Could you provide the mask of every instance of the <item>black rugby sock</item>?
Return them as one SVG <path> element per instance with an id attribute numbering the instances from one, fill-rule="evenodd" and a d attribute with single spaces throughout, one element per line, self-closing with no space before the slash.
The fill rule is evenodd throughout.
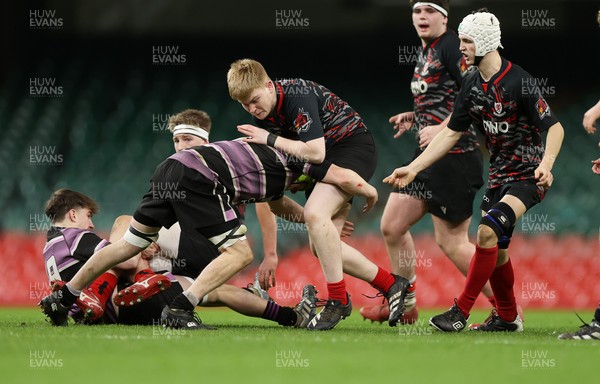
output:
<path id="1" fill-rule="evenodd" d="M 183 293 L 178 294 L 170 306 L 171 309 L 182 309 L 187 311 L 194 310 L 194 306 Z"/>
<path id="2" fill-rule="evenodd" d="M 65 307 L 70 307 L 75 303 L 78 298 L 78 294 L 77 296 L 71 293 L 66 284 L 58 291 L 58 294 L 60 299 L 60 303 Z"/>
<path id="3" fill-rule="evenodd" d="M 293 309 L 289 307 L 282 307 L 277 304 L 273 302 L 268 302 L 264 312 L 261 318 L 274 321 L 283 326 L 292 326 L 296 324 L 297 316 Z"/>

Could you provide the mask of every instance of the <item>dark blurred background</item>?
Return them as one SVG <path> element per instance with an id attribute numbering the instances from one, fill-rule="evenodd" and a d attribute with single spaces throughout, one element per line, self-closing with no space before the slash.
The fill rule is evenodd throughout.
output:
<path id="1" fill-rule="evenodd" d="M 358 223 L 357 232 L 378 232 L 379 221 L 389 190 L 380 180 L 411 157 L 416 144 L 411 134 L 394 141 L 388 116 L 413 108 L 409 85 L 414 64 L 408 55 L 420 44 L 411 22 L 411 11 L 407 0 L 255 1 L 169 1 L 115 0 L 5 2 L 1 6 L 0 115 L 0 229 L 32 232 L 44 230 L 43 205 L 52 191 L 63 186 L 86 193 L 98 200 L 103 209 L 96 219 L 97 229 L 108 230 L 116 214 L 133 213 L 156 165 L 172 152 L 171 135 L 164 130 L 168 116 L 188 107 L 206 110 L 213 118 L 212 141 L 237 137 L 235 126 L 251 119 L 228 95 L 225 76 L 231 61 L 248 56 L 262 62 L 272 78 L 302 77 L 322 83 L 342 97 L 360 113 L 376 137 L 379 154 L 378 171 L 371 181 L 380 191 L 380 203 L 376 211 L 365 216 L 358 214 L 360 199 L 356 202 L 352 219 Z M 600 157 L 599 136 L 588 137 L 581 125 L 583 113 L 599 100 L 599 28 L 597 20 L 599 1 L 489 1 L 451 0 L 449 27 L 455 31 L 463 17 L 473 10 L 486 6 L 501 20 L 503 49 L 500 53 L 547 84 L 547 99 L 567 132 L 564 146 L 554 171 L 556 182 L 545 203 L 534 210 L 555 224 L 555 234 L 574 233 L 597 236 L 599 228 L 597 194 L 600 178 L 590 173 L 590 160 Z M 415 226 L 415 232 L 431 230 L 429 219 Z M 294 246 L 297 237 L 294 233 L 283 246 Z"/>

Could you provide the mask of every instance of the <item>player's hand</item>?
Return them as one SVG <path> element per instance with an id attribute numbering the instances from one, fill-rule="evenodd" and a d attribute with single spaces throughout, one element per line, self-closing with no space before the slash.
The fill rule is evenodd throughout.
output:
<path id="1" fill-rule="evenodd" d="M 376 188 L 369 184 L 367 184 L 366 183 L 364 196 L 366 197 L 366 203 L 363 208 L 362 212 L 365 213 L 369 212 L 373 206 L 377 203 L 378 199 L 378 193 L 376 189 Z"/>
<path id="2" fill-rule="evenodd" d="M 278 260 L 277 256 L 273 257 L 265 257 L 258 269 L 258 278 L 262 289 L 267 290 L 272 287 L 276 285 L 275 271 L 276 271 Z"/>
<path id="3" fill-rule="evenodd" d="M 600 102 L 593 107 L 588 110 L 584 115 L 583 120 L 583 126 L 587 133 L 592 134 L 596 133 L 596 121 L 600 115 Z"/>
<path id="4" fill-rule="evenodd" d="M 414 112 L 404 112 L 390 117 L 389 122 L 393 125 L 393 129 L 399 131 L 395 133 L 393 137 L 396 138 L 400 137 L 401 135 L 412 127 L 414 122 Z"/>
<path id="5" fill-rule="evenodd" d="M 287 189 L 288 190 L 293 194 L 294 194 L 299 191 L 305 191 L 310 186 L 315 183 L 315 180 L 306 175 L 302 175 L 293 182 L 290 185 Z"/>
<path id="6" fill-rule="evenodd" d="M 249 124 L 237 125 L 238 131 L 245 136 L 244 141 L 250 143 L 262 144 L 267 145 L 267 139 L 269 132 L 261 128 L 259 128 Z"/>
<path id="7" fill-rule="evenodd" d="M 157 243 L 153 242 L 148 247 L 141 252 L 141 258 L 145 260 L 149 260 L 153 258 L 157 253 L 161 251 L 160 247 Z"/>
<path id="8" fill-rule="evenodd" d="M 550 188 L 553 182 L 553 176 L 551 172 L 547 166 L 543 162 L 535 169 L 534 174 L 535 179 L 538 180 L 537 185 L 542 187 L 546 189 Z"/>
<path id="9" fill-rule="evenodd" d="M 307 186 L 307 183 L 292 183 L 288 188 L 289 191 L 293 194 L 294 194 L 299 191 L 305 190 Z"/>
<path id="10" fill-rule="evenodd" d="M 597 159 L 592 161 L 592 170 L 595 174 L 600 175 L 600 158 Z"/>
<path id="11" fill-rule="evenodd" d="M 351 236 L 354 230 L 354 223 L 349 221 L 345 221 L 341 231 L 340 237 L 347 237 Z"/>
<path id="12" fill-rule="evenodd" d="M 411 169 L 407 166 L 403 167 L 397 168 L 388 177 L 384 178 L 383 182 L 391 185 L 397 188 L 403 188 L 415 179 L 417 173 Z"/>
<path id="13" fill-rule="evenodd" d="M 426 147 L 433 139 L 443 128 L 443 126 L 439 125 L 431 125 L 420 129 L 419 134 L 419 147 L 422 149 Z"/>

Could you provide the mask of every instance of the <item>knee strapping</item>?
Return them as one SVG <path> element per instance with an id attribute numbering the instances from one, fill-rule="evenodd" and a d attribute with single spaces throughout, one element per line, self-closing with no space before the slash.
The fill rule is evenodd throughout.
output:
<path id="1" fill-rule="evenodd" d="M 247 228 L 244 224 L 240 224 L 240 225 L 225 233 L 209 238 L 210 241 L 218 248 L 224 248 L 228 247 L 232 245 L 236 242 L 240 240 L 245 240 L 245 233 L 247 232 Z"/>
<path id="2" fill-rule="evenodd" d="M 485 225 L 492 229 L 499 239 L 498 242 L 499 246 L 507 247 L 511 237 L 516 220 L 516 216 L 513 210 L 507 203 L 499 202 L 492 207 L 483 217 L 480 223 L 481 225 Z"/>
<path id="3" fill-rule="evenodd" d="M 498 248 L 501 249 L 507 249 L 510 243 L 514 226 L 513 226 L 510 231 L 511 233 L 510 235 L 502 235 L 498 240 Z"/>
<path id="4" fill-rule="evenodd" d="M 152 242 L 156 242 L 159 236 L 158 232 L 154 233 L 144 233 L 136 229 L 130 225 L 128 229 L 124 234 L 123 239 L 127 242 L 133 245 L 144 249 L 148 247 Z"/>

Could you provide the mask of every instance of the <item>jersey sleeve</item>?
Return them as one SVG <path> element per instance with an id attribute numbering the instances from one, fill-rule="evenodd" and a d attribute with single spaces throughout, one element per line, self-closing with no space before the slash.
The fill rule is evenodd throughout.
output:
<path id="1" fill-rule="evenodd" d="M 302 89 L 306 89 L 306 85 L 298 85 L 288 89 L 287 97 L 288 101 L 285 112 L 286 116 L 289 118 L 292 125 L 291 129 L 295 131 L 301 141 L 306 142 L 319 138 L 324 137 L 324 130 L 319 116 L 318 97 L 312 92 L 307 93 Z"/>
<path id="2" fill-rule="evenodd" d="M 471 118 L 468 113 L 467 106 L 465 100 L 466 87 L 461 89 L 457 96 L 455 100 L 454 108 L 450 119 L 447 126 L 451 130 L 459 132 L 463 132 L 468 130 L 471 124 Z"/>
<path id="3" fill-rule="evenodd" d="M 93 254 L 107 245 L 111 243 L 101 238 L 95 234 L 90 232 L 85 232 L 81 237 L 77 243 L 75 249 L 72 249 L 72 253 L 73 257 L 84 262 L 88 260 Z"/>
<path id="4" fill-rule="evenodd" d="M 319 164 L 306 163 L 303 169 L 303 173 L 318 181 L 320 181 L 324 179 L 328 171 L 332 164 L 330 161 L 326 160 L 323 163 Z"/>
<path id="5" fill-rule="evenodd" d="M 299 174 L 305 174 L 317 181 L 324 179 L 328 171 L 332 164 L 330 160 L 325 160 L 320 164 L 307 163 L 298 159 L 294 161 L 290 161 L 287 165 L 291 170 Z"/>
<path id="6" fill-rule="evenodd" d="M 549 105 L 542 95 L 539 89 L 536 89 L 533 94 L 526 95 L 520 94 L 520 102 L 523 109 L 523 113 L 528 117 L 530 124 L 535 126 L 542 132 L 548 130 L 552 125 L 556 124 L 558 120 L 553 113 Z M 525 72 L 524 76 L 521 83 L 535 84 L 535 79 Z M 527 83 L 526 79 L 531 79 Z"/>

